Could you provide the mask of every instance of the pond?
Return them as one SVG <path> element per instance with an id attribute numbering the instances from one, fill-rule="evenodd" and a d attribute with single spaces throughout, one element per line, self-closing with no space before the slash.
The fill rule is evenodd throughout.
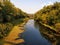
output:
<path id="1" fill-rule="evenodd" d="M 36 25 L 34 25 L 34 21 L 35 20 L 31 19 L 30 20 L 29 19 L 27 23 L 26 23 L 24 27 L 25 31 L 23 34 L 23 39 L 25 40 L 25 44 L 23 45 L 51 45 L 51 43 L 46 39 L 42 36 L 39 30 L 39 28 L 36 28 Z"/>

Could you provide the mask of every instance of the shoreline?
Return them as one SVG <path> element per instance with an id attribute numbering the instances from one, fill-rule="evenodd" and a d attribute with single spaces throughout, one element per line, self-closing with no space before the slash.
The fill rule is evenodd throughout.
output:
<path id="1" fill-rule="evenodd" d="M 21 38 L 21 36 L 20 37 L 18 35 L 21 35 L 21 33 L 23 33 L 25 30 L 24 29 L 25 22 L 21 24 L 17 25 L 13 27 L 12 31 L 9 34 L 7 37 L 4 38 L 3 40 L 4 40 L 5 43 L 4 43 L 4 45 L 12 45 L 13 44 L 13 45 L 16 45 L 16 44 L 23 44 L 25 42 L 24 39 Z M 19 39 L 17 39 L 18 37 Z M 16 39 L 17 39 L 17 40 Z"/>

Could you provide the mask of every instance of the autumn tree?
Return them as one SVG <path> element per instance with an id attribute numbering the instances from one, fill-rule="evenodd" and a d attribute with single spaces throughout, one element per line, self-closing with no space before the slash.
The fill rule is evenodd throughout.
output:
<path id="1" fill-rule="evenodd" d="M 42 9 L 35 13 L 35 18 L 34 19 L 39 21 L 40 22 L 47 24 L 51 26 L 53 25 L 53 27 L 56 23 L 60 23 L 60 2 L 57 2 L 52 5 L 44 6 Z"/>

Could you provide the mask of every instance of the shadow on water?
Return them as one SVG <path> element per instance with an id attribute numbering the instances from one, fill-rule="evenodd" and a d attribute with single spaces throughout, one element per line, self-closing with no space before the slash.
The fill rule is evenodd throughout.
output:
<path id="1" fill-rule="evenodd" d="M 39 28 L 37 26 L 39 25 L 34 25 L 34 20 L 32 19 L 30 20 L 26 23 L 24 27 L 25 31 L 26 32 L 22 33 L 22 37 L 25 41 L 24 45 L 51 45 L 51 43 L 43 37 L 39 31 Z"/>

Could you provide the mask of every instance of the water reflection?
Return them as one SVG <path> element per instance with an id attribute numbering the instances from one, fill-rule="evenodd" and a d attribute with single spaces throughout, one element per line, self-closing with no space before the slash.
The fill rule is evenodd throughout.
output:
<path id="1" fill-rule="evenodd" d="M 34 20 L 29 20 L 24 27 L 25 31 L 23 34 L 23 38 L 25 41 L 25 45 L 50 45 L 52 44 L 41 35 L 39 30 L 38 25 L 35 24 L 34 26 Z"/>

